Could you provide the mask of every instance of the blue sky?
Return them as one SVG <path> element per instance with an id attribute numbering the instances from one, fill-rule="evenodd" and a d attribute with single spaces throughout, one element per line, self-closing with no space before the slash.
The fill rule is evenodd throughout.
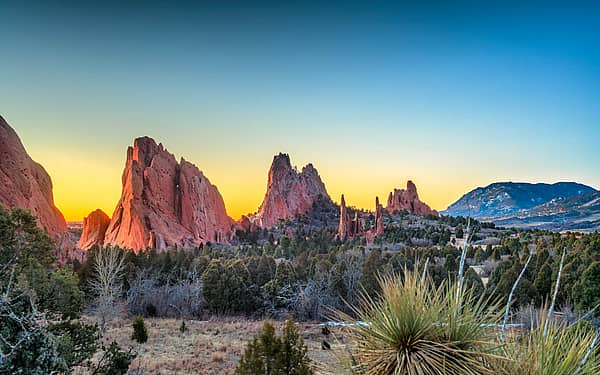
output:
<path id="1" fill-rule="evenodd" d="M 92 6 L 71 2 L 7 1 L 0 3 L 0 83 L 1 113 L 18 132 L 31 155 L 46 167 L 54 180 L 56 201 L 69 219 L 75 220 L 98 206 L 111 214 L 120 193 L 120 177 L 127 147 L 136 136 L 151 135 L 175 154 L 196 163 L 219 188 L 233 217 L 256 210 L 266 188 L 266 173 L 274 153 L 288 152 L 296 165 L 314 162 L 335 201 L 344 192 L 348 203 L 371 209 L 375 195 L 385 197 L 387 192 L 413 178 L 424 201 L 441 210 L 470 189 L 497 181 L 578 181 L 600 188 L 600 105 L 600 7 L 591 3 L 518 2 L 417 2 L 318 3 L 314 2 L 139 2 L 123 4 L 107 1 Z"/>

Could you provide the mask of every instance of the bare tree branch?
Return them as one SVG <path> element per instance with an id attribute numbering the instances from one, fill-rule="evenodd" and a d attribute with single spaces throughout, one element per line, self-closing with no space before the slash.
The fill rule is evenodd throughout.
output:
<path id="1" fill-rule="evenodd" d="M 462 294 L 462 290 L 464 281 L 464 268 L 466 257 L 468 244 L 470 239 L 471 232 L 470 227 L 470 215 L 467 219 L 467 227 L 464 236 L 465 237 L 462 251 L 460 261 L 459 271 L 458 275 L 456 301 L 458 306 Z"/>
<path id="2" fill-rule="evenodd" d="M 502 341 L 504 341 L 504 334 L 508 321 L 511 306 L 512 302 L 513 296 L 521 279 L 523 276 L 532 257 L 530 253 L 525 264 L 514 283 L 511 289 L 508 299 L 504 316 L 504 318 L 501 330 L 501 334 L 500 336 Z"/>
<path id="3" fill-rule="evenodd" d="M 564 248 L 560 263 L 555 286 L 552 301 L 550 306 L 548 310 L 547 318 L 544 325 L 544 330 L 543 335 L 546 336 L 548 324 L 553 315 L 554 311 L 555 304 L 559 288 L 565 258 L 566 254 L 566 248 Z"/>

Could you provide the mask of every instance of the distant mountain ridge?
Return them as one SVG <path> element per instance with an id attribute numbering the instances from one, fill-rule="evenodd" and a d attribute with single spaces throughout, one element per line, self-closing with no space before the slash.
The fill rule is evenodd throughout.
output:
<path id="1" fill-rule="evenodd" d="M 596 231 L 600 230 L 600 192 L 596 191 L 591 193 L 556 199 L 537 206 L 516 216 L 500 218 L 494 220 L 498 225 L 531 228 L 537 228 L 558 231 Z"/>
<path id="2" fill-rule="evenodd" d="M 559 230 L 571 230 L 580 229 L 595 230 L 596 227 L 600 228 L 600 217 L 598 225 L 594 226 L 596 212 L 600 216 L 600 192 L 589 186 L 573 182 L 560 182 L 552 184 L 542 183 L 527 183 L 500 182 L 477 188 L 464 195 L 458 200 L 441 213 L 453 216 L 470 216 L 479 219 L 492 221 L 499 225 L 532 227 L 544 229 Z M 577 222 L 589 222 L 584 225 L 573 225 Z"/>

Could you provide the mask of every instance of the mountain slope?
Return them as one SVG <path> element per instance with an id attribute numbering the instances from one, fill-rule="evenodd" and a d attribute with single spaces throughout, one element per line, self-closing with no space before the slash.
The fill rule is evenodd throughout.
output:
<path id="1" fill-rule="evenodd" d="M 600 192 L 594 192 L 565 198 L 555 199 L 525 211 L 517 215 L 496 218 L 493 222 L 503 226 L 528 227 L 558 231 L 596 231 L 600 230 Z"/>
<path id="2" fill-rule="evenodd" d="M 597 191 L 591 187 L 582 184 L 571 182 L 561 182 L 553 184 L 539 183 L 533 184 L 527 183 L 500 182 L 491 184 L 485 187 L 479 187 L 464 195 L 457 201 L 448 207 L 442 214 L 454 216 L 470 216 L 480 219 L 490 219 L 515 214 L 554 200 L 591 193 Z"/>

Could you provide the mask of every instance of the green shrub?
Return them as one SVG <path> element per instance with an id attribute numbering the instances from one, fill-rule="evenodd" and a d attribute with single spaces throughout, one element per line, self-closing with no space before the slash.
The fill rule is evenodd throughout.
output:
<path id="1" fill-rule="evenodd" d="M 147 329 L 146 329 L 144 321 L 142 317 L 138 316 L 136 316 L 133 321 L 133 332 L 131 338 L 133 340 L 139 343 L 140 344 L 147 342 L 148 338 Z"/>
<path id="2" fill-rule="evenodd" d="M 97 365 L 93 370 L 92 374 L 101 375 L 123 375 L 127 374 L 131 363 L 136 355 L 132 353 L 132 348 L 127 351 L 122 350 L 116 342 L 112 342 L 109 348 L 103 348 L 103 353 Z"/>
<path id="3" fill-rule="evenodd" d="M 270 322 L 265 321 L 262 331 L 251 341 L 248 344 L 237 368 L 234 374 L 241 375 L 268 375 L 283 374 L 306 375 L 313 374 L 310 364 L 310 360 L 307 355 L 307 349 L 301 336 L 299 335 L 297 327 L 293 321 L 287 319 L 284 329 L 284 333 L 282 337 L 277 337 L 273 326 Z"/>

